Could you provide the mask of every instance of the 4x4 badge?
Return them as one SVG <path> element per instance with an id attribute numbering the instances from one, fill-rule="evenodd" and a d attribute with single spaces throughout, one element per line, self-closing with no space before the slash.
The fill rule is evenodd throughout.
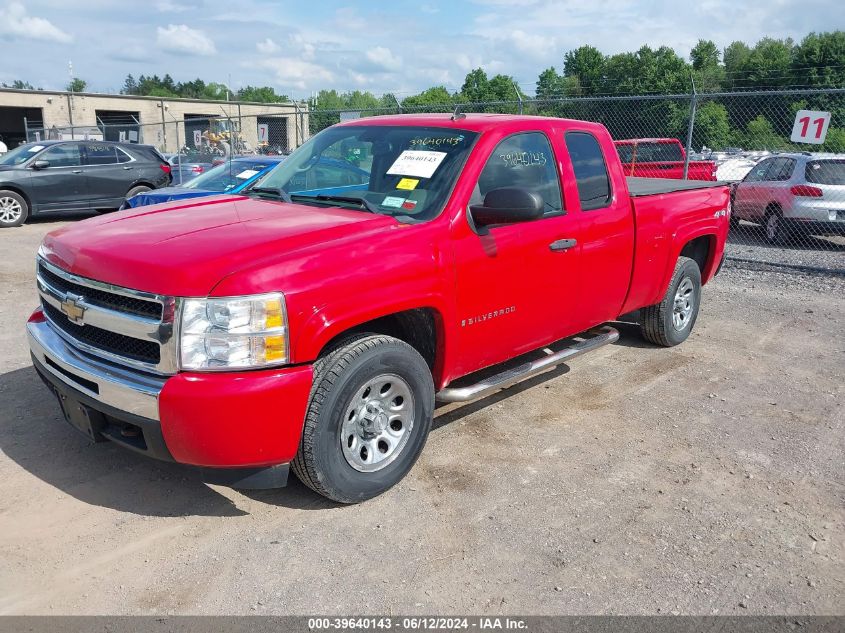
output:
<path id="1" fill-rule="evenodd" d="M 84 314 L 86 310 L 85 306 L 80 303 L 84 300 L 80 297 L 71 293 L 67 293 L 65 300 L 60 303 L 61 311 L 68 317 L 71 322 L 79 324 L 82 320 Z"/>

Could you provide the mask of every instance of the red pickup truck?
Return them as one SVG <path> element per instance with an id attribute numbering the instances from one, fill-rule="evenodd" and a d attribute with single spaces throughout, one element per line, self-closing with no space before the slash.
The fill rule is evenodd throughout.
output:
<path id="1" fill-rule="evenodd" d="M 599 124 L 563 119 L 497 115 L 400 115 L 357 120 L 332 127 L 311 138 L 248 192 L 132 209 L 68 225 L 44 237 L 37 259 L 37 282 L 41 304 L 26 324 L 35 369 L 58 397 L 66 419 L 94 440 L 109 440 L 149 456 L 201 467 L 207 481 L 243 488 L 279 487 L 286 483 L 289 467 L 310 488 L 338 502 L 358 502 L 387 490 L 410 470 L 426 442 L 437 401 L 458 402 L 479 398 L 619 338 L 607 322 L 640 308 L 644 338 L 660 346 L 676 345 L 688 338 L 699 311 L 701 285 L 713 278 L 721 264 L 730 215 L 728 188 L 718 183 L 626 178 L 607 130 Z M 565 338 L 554 353 L 544 348 Z"/>
<path id="2" fill-rule="evenodd" d="M 682 179 L 686 154 L 684 147 L 678 139 L 668 138 L 645 138 L 614 141 L 626 176 L 657 178 Z M 716 181 L 717 165 L 712 161 L 694 161 L 690 160 L 688 166 L 687 178 L 691 180 Z"/>

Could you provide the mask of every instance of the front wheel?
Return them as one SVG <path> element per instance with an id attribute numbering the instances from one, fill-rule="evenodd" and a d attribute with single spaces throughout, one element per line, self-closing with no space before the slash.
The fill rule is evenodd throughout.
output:
<path id="1" fill-rule="evenodd" d="M 293 471 L 304 484 L 325 497 L 343 503 L 356 503 L 377 496 L 397 483 L 410 471 L 422 450 L 432 423 L 434 404 L 434 387 L 431 372 L 426 362 L 414 348 L 398 339 L 381 335 L 360 335 L 316 361 L 314 369 L 314 384 L 298 453 L 292 464 Z"/>
<path id="2" fill-rule="evenodd" d="M 140 185 L 132 188 L 126 194 L 125 198 L 128 199 L 136 195 L 150 191 L 152 189 L 149 187 L 144 185 Z"/>
<path id="3" fill-rule="evenodd" d="M 0 228 L 13 227 L 21 226 L 26 220 L 29 214 L 29 206 L 24 198 L 19 194 L 13 191 L 7 190 L 0 190 Z"/>
<path id="4" fill-rule="evenodd" d="M 665 295 L 660 303 L 643 309 L 642 329 L 643 337 L 654 344 L 668 347 L 680 344 L 689 337 L 698 315 L 701 295 L 701 277 L 699 267 L 694 260 L 681 256 L 677 262 L 673 276 Z"/>

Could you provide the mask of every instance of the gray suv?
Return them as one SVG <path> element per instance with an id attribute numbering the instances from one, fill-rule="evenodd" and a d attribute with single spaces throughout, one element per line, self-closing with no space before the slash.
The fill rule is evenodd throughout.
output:
<path id="1" fill-rule="evenodd" d="M 784 153 L 773 156 L 758 163 L 733 190 L 733 209 L 731 221 L 735 227 L 742 220 L 758 223 L 764 227 L 767 241 L 771 243 L 782 243 L 791 233 L 820 235 L 845 234 L 845 155 L 839 154 Z"/>
<path id="2" fill-rule="evenodd" d="M 161 154 L 152 146 L 102 141 L 45 141 L 21 145 L 0 157 L 0 227 L 20 226 L 31 216 L 44 212 L 89 210 L 104 211 L 119 208 L 127 197 L 171 183 L 171 167 Z"/>

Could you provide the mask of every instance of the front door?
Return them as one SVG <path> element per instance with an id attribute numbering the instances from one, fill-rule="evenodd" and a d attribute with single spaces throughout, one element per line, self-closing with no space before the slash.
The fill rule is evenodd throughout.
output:
<path id="1" fill-rule="evenodd" d="M 462 222 L 456 227 L 453 240 L 456 279 L 459 338 L 456 373 L 466 374 L 536 348 L 572 333 L 571 322 L 578 309 L 577 287 L 579 272 L 579 218 L 563 209 L 557 160 L 547 136 L 540 132 L 525 132 L 506 137 L 495 147 L 479 177 L 470 205 L 481 204 L 489 190 L 505 187 L 518 187 L 539 193 L 545 202 L 546 212 L 542 219 L 467 231 Z"/>
<path id="2" fill-rule="evenodd" d="M 31 184 L 33 192 L 33 199 L 39 210 L 71 210 L 88 209 L 88 204 L 86 199 L 87 189 L 79 142 L 68 142 L 51 146 L 36 157 L 36 161 L 47 161 L 49 166 L 37 169 L 31 167 Z"/>

